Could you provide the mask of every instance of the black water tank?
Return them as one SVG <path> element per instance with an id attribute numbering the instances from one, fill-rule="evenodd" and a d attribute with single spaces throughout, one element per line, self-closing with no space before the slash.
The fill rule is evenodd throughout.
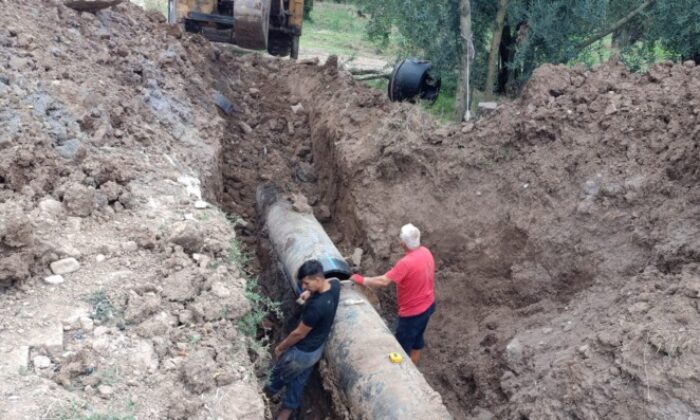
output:
<path id="1" fill-rule="evenodd" d="M 441 82 L 439 78 L 434 78 L 429 72 L 433 65 L 428 61 L 415 58 L 407 58 L 399 63 L 394 69 L 392 73 L 388 88 L 388 94 L 391 101 L 404 101 L 415 102 L 417 97 L 432 102 L 438 97 Z"/>

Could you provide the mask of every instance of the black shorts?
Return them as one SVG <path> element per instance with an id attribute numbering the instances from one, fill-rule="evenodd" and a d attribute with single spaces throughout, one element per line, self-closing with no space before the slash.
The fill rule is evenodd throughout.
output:
<path id="1" fill-rule="evenodd" d="M 399 317 L 395 337 L 406 353 L 410 353 L 411 350 L 420 350 L 424 348 L 425 344 L 423 336 L 431 316 L 435 312 L 436 306 L 435 301 L 427 310 L 420 314 L 408 317 Z"/>

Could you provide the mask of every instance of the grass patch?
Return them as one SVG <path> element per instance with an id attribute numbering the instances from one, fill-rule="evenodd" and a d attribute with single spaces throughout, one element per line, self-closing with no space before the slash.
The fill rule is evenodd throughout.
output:
<path id="1" fill-rule="evenodd" d="M 51 410 L 42 418 L 45 420 L 135 420 L 136 403 L 131 399 L 129 399 L 125 408 L 125 413 L 120 413 L 116 410 L 108 409 L 108 413 L 94 412 L 91 408 L 89 404 L 72 400 L 61 406 Z"/>
<path id="2" fill-rule="evenodd" d="M 320 50 L 328 53 L 346 56 L 367 55 L 378 55 L 393 56 L 397 54 L 398 50 L 391 37 L 388 45 L 384 46 L 371 42 L 367 36 L 366 28 L 368 19 L 359 15 L 357 7 L 353 5 L 327 2 L 316 2 L 312 14 L 312 21 L 305 21 L 302 35 L 300 39 L 300 49 L 305 50 Z"/>

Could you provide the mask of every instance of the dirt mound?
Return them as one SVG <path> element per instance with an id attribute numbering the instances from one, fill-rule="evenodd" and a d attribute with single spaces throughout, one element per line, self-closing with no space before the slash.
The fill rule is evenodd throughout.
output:
<path id="1" fill-rule="evenodd" d="M 80 13 L 52 0 L 36 3 L 16 1 L 0 1 L 0 151 L 0 289 L 0 341 L 0 394 L 11 396 L 0 405 L 1 418 L 75 418 L 87 416 L 198 418 L 213 417 L 261 418 L 265 410 L 251 356 L 260 359 L 265 354 L 248 354 L 250 339 L 237 330 L 251 309 L 232 225 L 213 204 L 222 196 L 221 143 L 227 124 L 213 102 L 215 84 L 208 67 L 226 52 L 197 37 L 185 37 L 177 28 L 166 25 L 163 17 L 128 3 L 94 13 Z M 198 365 L 206 353 L 206 364 Z"/>
<path id="2" fill-rule="evenodd" d="M 321 202 L 330 207 L 335 227 L 342 231 L 346 250 L 361 245 L 367 252 L 362 269 L 382 273 L 400 253 L 396 237 L 400 225 L 410 221 L 422 227 L 424 240 L 439 260 L 438 309 L 429 332 L 430 346 L 423 370 L 459 418 L 490 411 L 500 417 L 538 418 L 565 414 L 580 417 L 690 416 L 700 408 L 692 392 L 680 391 L 673 384 L 682 383 L 689 390 L 698 385 L 686 372 L 696 371 L 700 361 L 694 335 L 698 309 L 694 291 L 699 241 L 694 204 L 700 191 L 695 185 L 700 137 L 698 130 L 700 71 L 692 62 L 681 65 L 659 64 L 646 75 L 634 75 L 613 61 L 590 72 L 548 65 L 538 70 L 520 100 L 501 105 L 493 116 L 466 125 L 442 127 L 408 106 L 392 106 L 375 93 L 357 86 L 347 75 L 336 76 L 322 70 L 302 76 L 294 72 L 289 78 L 301 78 L 294 91 L 310 110 L 314 160 L 322 187 Z"/>

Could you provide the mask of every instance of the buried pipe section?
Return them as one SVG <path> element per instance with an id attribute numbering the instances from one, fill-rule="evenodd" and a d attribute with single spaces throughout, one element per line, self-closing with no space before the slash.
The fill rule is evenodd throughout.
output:
<path id="1" fill-rule="evenodd" d="M 452 419 L 445 407 L 439 394 L 433 390 L 402 349 L 380 316 L 357 286 L 350 284 L 343 284 L 333 329 L 325 346 L 324 354 L 334 382 L 345 398 L 354 419 Z M 348 278 L 350 271 L 347 264 L 320 224 L 311 213 L 297 212 L 288 201 L 278 196 L 276 189 L 271 186 L 260 186 L 257 192 L 258 210 L 264 221 L 274 251 L 281 263 L 292 288 L 299 293 L 296 275 L 298 269 L 307 259 L 318 259 L 323 266 L 326 277 Z M 390 360 L 389 353 L 399 353 L 401 361 Z"/>

